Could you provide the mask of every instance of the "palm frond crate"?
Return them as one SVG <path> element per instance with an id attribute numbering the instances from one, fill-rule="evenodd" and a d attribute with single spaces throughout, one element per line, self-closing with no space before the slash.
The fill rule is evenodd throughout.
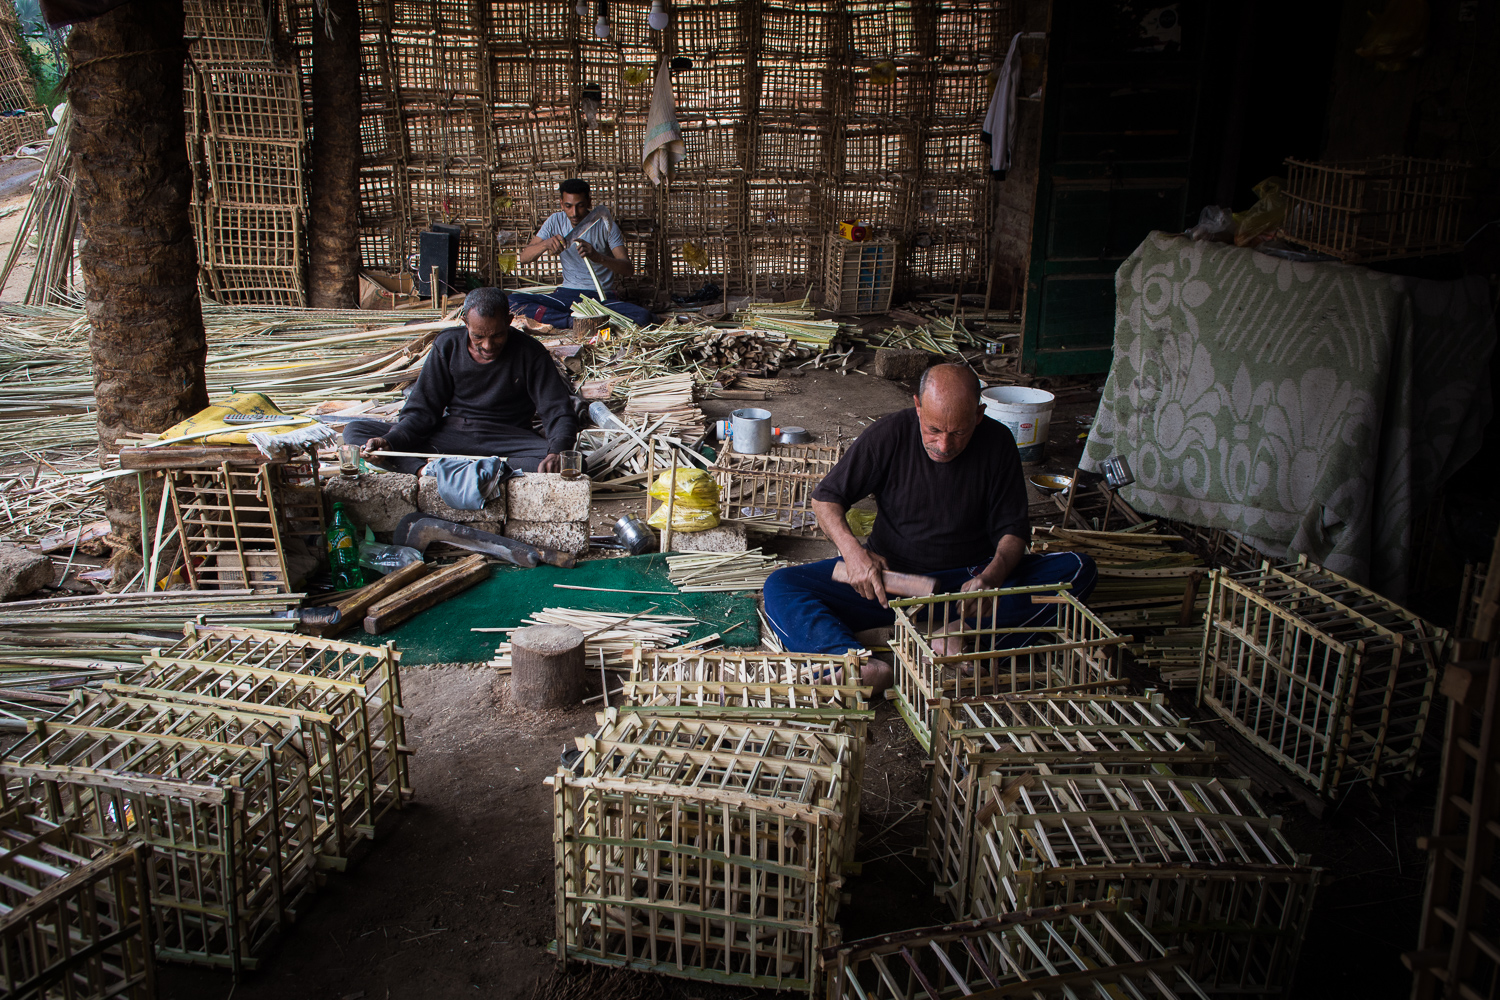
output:
<path id="1" fill-rule="evenodd" d="M 794 653 L 657 650 L 643 650 L 638 645 L 633 652 L 631 680 L 637 682 L 721 683 L 726 682 L 762 685 L 788 685 L 811 692 L 817 686 L 840 685 L 843 679 L 858 676 L 861 661 L 854 652 L 839 655 Z M 867 698 L 871 688 L 860 688 Z"/>
<path id="2" fill-rule="evenodd" d="M 1100 898 L 1112 893 L 1135 899 L 1134 917 L 1164 944 L 1192 955 L 1188 971 L 1209 994 L 1278 997 L 1288 989 L 1321 873 L 1283 839 L 1280 818 L 1266 815 L 1248 792 L 1249 781 L 1159 774 L 1092 776 L 1033 775 L 1010 780 L 997 776 L 982 779 L 979 839 L 971 916 L 981 917 Z"/>
<path id="3" fill-rule="evenodd" d="M 751 455 L 736 453 L 728 442 L 712 469 L 721 500 L 721 518 L 750 522 L 759 528 L 805 537 L 823 537 L 811 506 L 811 493 L 843 456 L 843 445 L 776 445 L 772 453 Z"/>
<path id="4" fill-rule="evenodd" d="M 935 714 L 941 701 L 1059 688 L 1099 688 L 1124 684 L 1115 677 L 1114 647 L 1128 641 L 1105 626 L 1093 612 L 1055 584 L 891 600 L 896 616 L 892 648 L 896 656 L 895 685 L 897 708 L 924 749 L 930 751 Z M 997 628 L 993 623 L 1019 601 L 1052 605 L 1056 613 L 1052 624 Z"/>
<path id="5" fill-rule="evenodd" d="M 557 916 L 555 947 L 559 958 L 743 986 L 815 991 L 818 951 L 839 941 L 836 919 L 849 831 L 848 803 L 858 799 L 858 776 L 850 770 L 851 738 L 725 727 L 704 750 L 677 743 L 683 720 L 674 718 L 647 744 L 619 739 L 642 733 L 648 719 L 624 715 L 591 739 L 574 772 L 560 770 L 554 779 Z"/>
<path id="6" fill-rule="evenodd" d="M 824 950 L 825 996 L 830 1000 L 945 1000 L 969 996 L 1046 998 L 1159 998 L 1163 1000 L 1206 996 L 1187 970 L 1189 955 L 1163 946 L 1134 915 L 1135 902 L 1128 899 L 1102 899 L 886 934 Z"/>
<path id="7" fill-rule="evenodd" d="M 0 760 L 0 809 L 24 803 L 52 823 L 69 824 L 81 841 L 106 850 L 131 837 L 151 845 L 148 882 L 158 933 L 158 958 L 225 967 L 237 974 L 254 968 L 265 945 L 294 920 L 297 908 L 316 886 L 314 820 L 307 770 L 291 733 L 256 748 L 156 734 L 123 732 L 37 720 L 30 723 L 30 733 Z"/>
<path id="8" fill-rule="evenodd" d="M 883 313 L 890 308 L 896 270 L 898 247 L 895 240 L 875 240 L 852 242 L 837 235 L 827 237 L 824 297 L 824 306 L 831 311 L 846 314 Z"/>
<path id="9" fill-rule="evenodd" d="M 1142 696 L 1082 693 L 1051 695 L 1010 695 L 946 702 L 938 711 L 932 749 L 933 764 L 926 843 L 927 860 L 936 880 L 934 890 L 961 917 L 969 913 L 969 881 L 976 847 L 980 781 L 994 776 L 1007 780 L 1033 773 L 1080 775 L 1127 774 L 1158 770 L 1174 774 L 1203 775 L 1225 759 L 1184 720 L 1171 712 L 1158 692 Z"/>
<path id="10" fill-rule="evenodd" d="M 1446 632 L 1312 564 L 1282 568 L 1268 566 L 1238 574 L 1214 572 L 1205 622 L 1205 645 L 1198 689 L 1199 701 L 1326 798 L 1334 800 L 1356 783 L 1380 784 L 1393 776 L 1414 775 L 1436 678 L 1438 653 L 1446 639 Z"/>
<path id="11" fill-rule="evenodd" d="M 1287 159 L 1287 185 L 1285 191 L 1289 204 L 1282 235 L 1288 240 L 1347 261 L 1367 261 L 1445 253 L 1460 249 L 1463 242 L 1459 227 L 1466 195 L 1467 163 L 1388 155 L 1367 160 L 1322 163 Z"/>
<path id="12" fill-rule="evenodd" d="M 147 890 L 150 847 L 135 840 L 103 852 L 74 836 L 68 826 L 48 822 L 24 801 L 0 814 L 0 992 L 9 997 L 36 998 L 65 996 L 77 1000 L 151 1000 L 156 997 L 154 956 L 155 932 Z"/>

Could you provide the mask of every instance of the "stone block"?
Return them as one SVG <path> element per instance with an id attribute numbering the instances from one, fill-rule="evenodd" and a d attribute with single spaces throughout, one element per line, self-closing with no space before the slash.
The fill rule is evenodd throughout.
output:
<path id="1" fill-rule="evenodd" d="M 748 546 L 745 526 L 741 524 L 721 524 L 713 528 L 695 532 L 673 531 L 673 550 L 679 552 L 712 552 L 727 553 L 748 551 Z"/>
<path id="2" fill-rule="evenodd" d="M 477 529 L 503 535 L 507 516 L 506 494 L 503 487 L 481 510 L 466 510 L 454 508 L 445 503 L 439 494 L 436 478 L 423 476 L 420 480 L 416 506 L 420 512 L 455 523 L 471 524 Z"/>
<path id="3" fill-rule="evenodd" d="M 351 476 L 335 476 L 325 482 L 323 488 L 326 511 L 331 518 L 333 502 L 341 502 L 358 525 L 379 532 L 394 531 L 401 518 L 417 511 L 418 480 L 416 476 L 396 473 L 370 473 Z"/>
<path id="4" fill-rule="evenodd" d="M 588 520 L 567 522 L 519 520 L 513 518 L 507 521 L 505 536 L 531 545 L 550 548 L 579 555 L 583 554 L 589 547 L 590 526 Z"/>
<path id="5" fill-rule="evenodd" d="M 586 477 L 568 480 L 556 473 L 529 473 L 507 481 L 507 517 L 512 520 L 553 523 L 587 521 L 590 515 L 591 483 Z"/>
<path id="6" fill-rule="evenodd" d="M 920 377 L 933 361 L 937 360 L 937 356 L 921 350 L 879 348 L 876 352 L 874 370 L 875 375 L 892 380 L 914 379 Z"/>
<path id="7" fill-rule="evenodd" d="M 48 556 L 16 545 L 0 544 L 0 599 L 24 596 L 53 583 L 54 574 L 52 561 Z"/>

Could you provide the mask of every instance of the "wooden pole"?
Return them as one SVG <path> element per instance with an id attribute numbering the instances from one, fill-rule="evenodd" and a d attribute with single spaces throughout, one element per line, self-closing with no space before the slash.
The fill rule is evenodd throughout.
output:
<path id="1" fill-rule="evenodd" d="M 661 552 L 666 553 L 672 551 L 673 533 L 673 515 L 675 503 L 675 487 L 677 475 L 677 467 L 676 456 L 674 451 L 672 467 L 669 484 L 667 511 L 661 545 Z"/>
<path id="2" fill-rule="evenodd" d="M 533 710 L 577 705 L 581 697 L 585 663 L 585 642 L 583 633 L 574 627 L 558 625 L 542 625 L 523 628 L 511 633 L 511 696 L 514 704 Z"/>

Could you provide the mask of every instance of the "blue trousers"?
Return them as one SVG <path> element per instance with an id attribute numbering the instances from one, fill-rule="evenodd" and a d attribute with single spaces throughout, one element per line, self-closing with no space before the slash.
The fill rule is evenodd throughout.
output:
<path id="1" fill-rule="evenodd" d="M 896 612 L 862 596 L 851 585 L 833 581 L 832 572 L 837 558 L 780 569 L 768 576 L 764 588 L 765 613 L 779 641 L 787 651 L 838 655 L 860 647 L 854 633 L 893 625 Z M 1082 601 L 1097 583 L 1097 570 L 1091 557 L 1073 553 L 1024 556 L 1003 587 L 1016 587 L 1071 583 L 1071 594 Z M 1047 626 L 1055 621 L 1056 605 L 1032 603 L 1029 594 L 1001 599 L 999 613 L 992 627 Z M 938 578 L 938 593 L 953 593 L 984 568 L 982 564 L 924 574 Z M 1018 632 L 1007 639 L 1002 648 L 1026 645 L 1033 636 Z"/>
<path id="2" fill-rule="evenodd" d="M 549 294 L 510 292 L 508 296 L 511 312 L 562 329 L 570 329 L 572 324 L 571 305 L 586 294 L 588 298 L 598 301 L 598 293 L 591 290 L 559 287 Z M 624 315 L 639 326 L 648 326 L 656 323 L 655 316 L 646 308 L 610 296 L 604 301 L 608 307 Z"/>

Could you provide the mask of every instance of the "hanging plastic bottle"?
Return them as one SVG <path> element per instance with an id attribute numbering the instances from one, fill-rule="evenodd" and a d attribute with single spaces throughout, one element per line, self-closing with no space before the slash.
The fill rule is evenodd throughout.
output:
<path id="1" fill-rule="evenodd" d="M 359 588 L 365 585 L 365 572 L 359 563 L 359 552 L 356 531 L 353 521 L 342 503 L 335 502 L 332 521 L 327 530 L 329 566 L 335 590 L 341 591 Z"/>

